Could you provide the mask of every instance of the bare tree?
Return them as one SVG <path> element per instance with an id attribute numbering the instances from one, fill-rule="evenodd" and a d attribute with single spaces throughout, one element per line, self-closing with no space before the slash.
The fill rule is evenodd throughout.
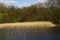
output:
<path id="1" fill-rule="evenodd" d="M 60 0 L 47 0 L 47 1 L 49 5 L 50 8 L 51 6 L 54 7 L 60 7 Z"/>

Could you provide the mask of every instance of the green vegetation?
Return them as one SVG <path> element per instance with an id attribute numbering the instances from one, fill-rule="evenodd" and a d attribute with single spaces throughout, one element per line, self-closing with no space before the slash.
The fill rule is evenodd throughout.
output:
<path id="1" fill-rule="evenodd" d="M 47 8 L 41 7 L 37 8 L 39 7 L 33 6 L 27 7 L 19 8 L 12 6 L 8 6 L 10 7 L 3 6 L 3 4 L 0 4 L 1 5 L 0 8 L 0 23 L 4 23 L 17 22 L 24 22 L 28 21 L 26 22 L 33 21 L 50 21 L 57 24 L 60 24 L 60 8 L 54 7 Z"/>

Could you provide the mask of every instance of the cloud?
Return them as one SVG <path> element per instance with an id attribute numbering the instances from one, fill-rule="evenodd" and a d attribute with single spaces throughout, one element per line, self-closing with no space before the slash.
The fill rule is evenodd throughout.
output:
<path id="1" fill-rule="evenodd" d="M 36 2 L 42 2 L 40 3 L 45 2 L 48 0 L 36 0 Z"/>
<path id="2" fill-rule="evenodd" d="M 14 0 L 0 0 L 0 3 L 3 3 L 7 5 L 13 5 L 17 2 Z"/>
<path id="3" fill-rule="evenodd" d="M 32 0 L 24 0 L 26 1 L 22 0 L 0 0 L 0 3 L 3 3 L 9 6 L 9 5 L 13 5 L 18 7 L 22 7 L 29 6 L 38 2 L 44 2 L 44 0 L 34 0 L 32 3 Z M 29 1 L 29 2 L 28 3 L 28 1 Z"/>

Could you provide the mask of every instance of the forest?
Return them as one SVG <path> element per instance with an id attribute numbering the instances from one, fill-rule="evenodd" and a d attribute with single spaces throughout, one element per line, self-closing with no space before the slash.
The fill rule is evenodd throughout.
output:
<path id="1" fill-rule="evenodd" d="M 7 23 L 20 22 L 27 22 L 40 21 L 50 21 L 56 24 L 60 24 L 60 8 L 58 7 L 52 7 L 52 6 L 48 8 L 40 7 L 39 7 L 32 5 L 28 7 L 19 8 L 14 6 L 11 6 L 7 7 L 0 3 L 0 23 Z"/>

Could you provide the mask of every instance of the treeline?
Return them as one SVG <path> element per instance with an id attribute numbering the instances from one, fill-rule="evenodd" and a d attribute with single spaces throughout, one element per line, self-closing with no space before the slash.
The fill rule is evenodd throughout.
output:
<path id="1" fill-rule="evenodd" d="M 54 7 L 47 8 L 41 7 L 32 6 L 28 7 L 19 8 L 12 6 L 7 7 L 3 5 L 1 5 L 0 8 L 0 23 L 4 23 L 17 22 L 23 22 L 36 21 L 50 21 L 54 23 L 59 24 L 60 22 L 60 8 Z"/>

